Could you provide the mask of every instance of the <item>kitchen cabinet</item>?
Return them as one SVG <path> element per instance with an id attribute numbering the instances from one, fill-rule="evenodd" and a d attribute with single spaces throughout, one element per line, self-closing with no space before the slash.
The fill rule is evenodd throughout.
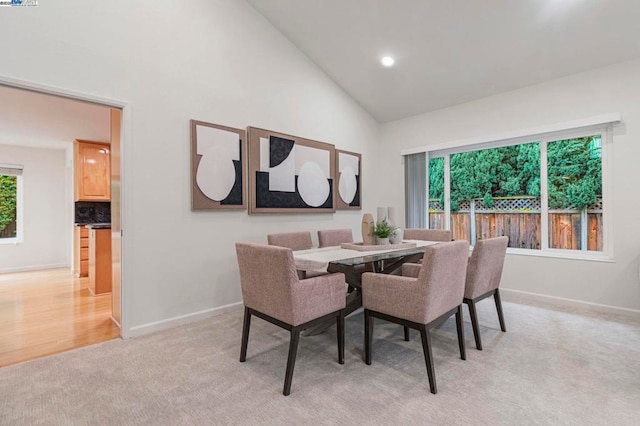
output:
<path id="1" fill-rule="evenodd" d="M 89 286 L 89 290 L 93 295 L 97 295 L 111 292 L 112 288 L 112 267 L 111 230 L 110 225 L 88 225 L 89 229 L 89 264 L 88 268 Z"/>
<path id="2" fill-rule="evenodd" d="M 89 255 L 89 230 L 83 225 L 76 225 L 74 228 L 74 272 L 77 277 L 88 277 Z"/>
<path id="3" fill-rule="evenodd" d="M 77 140 L 74 143 L 75 185 L 75 201 L 110 201 L 111 196 L 110 192 L 110 146 L 107 144 L 89 141 Z"/>

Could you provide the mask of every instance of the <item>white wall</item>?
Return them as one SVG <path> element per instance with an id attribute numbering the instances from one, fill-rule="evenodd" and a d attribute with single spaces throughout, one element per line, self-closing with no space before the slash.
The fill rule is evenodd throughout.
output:
<path id="1" fill-rule="evenodd" d="M 640 169 L 637 164 L 640 156 L 640 59 L 560 79 L 399 121 L 384 124 L 381 129 L 381 142 L 378 167 L 387 171 L 377 182 L 383 202 L 404 210 L 403 169 L 400 153 L 402 149 L 452 141 L 479 136 L 485 136 L 615 112 L 621 112 L 623 123 L 614 127 L 613 170 L 613 222 L 615 263 L 608 263 L 511 255 L 507 256 L 502 286 L 506 288 L 628 309 L 640 310 L 639 258 L 640 254 Z"/>
<path id="2" fill-rule="evenodd" d="M 0 272 L 70 266 L 72 221 L 69 206 L 70 200 L 67 193 L 65 151 L 60 149 L 47 149 L 0 145 L 0 163 L 19 164 L 23 165 L 23 189 L 24 211 L 23 216 L 24 242 L 17 244 L 0 244 Z"/>
<path id="3" fill-rule="evenodd" d="M 110 113 L 108 108 L 87 103 L 4 86 L 0 86 L 0 144 L 41 147 L 47 148 L 64 149 L 71 146 L 74 139 L 83 139 L 108 143 L 110 139 Z"/>
<path id="4" fill-rule="evenodd" d="M 359 228 L 361 212 L 339 212 L 335 214 L 249 216 L 244 212 L 191 212 L 190 207 L 189 118 L 237 127 L 256 126 L 327 142 L 363 154 L 363 212 L 375 207 L 372 169 L 375 162 L 378 124 L 247 3 L 236 0 L 196 0 L 188 2 L 146 1 L 87 2 L 83 0 L 64 0 L 0 14 L 0 75 L 130 102 L 130 132 L 123 141 L 124 159 L 123 317 L 125 333 L 149 331 L 147 325 L 199 312 L 209 313 L 215 308 L 239 302 L 241 298 L 234 248 L 235 241 L 265 241 L 268 232 L 337 227 Z"/>

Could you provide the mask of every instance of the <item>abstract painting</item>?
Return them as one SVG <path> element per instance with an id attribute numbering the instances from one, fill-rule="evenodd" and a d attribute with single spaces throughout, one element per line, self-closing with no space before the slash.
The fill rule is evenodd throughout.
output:
<path id="1" fill-rule="evenodd" d="M 360 210 L 362 193 L 361 188 L 361 154 L 335 149 L 336 161 L 336 169 L 335 174 L 337 181 L 337 186 L 336 209 L 341 210 Z"/>
<path id="2" fill-rule="evenodd" d="M 272 213 L 315 213 L 335 211 L 333 190 L 335 159 L 335 149 L 333 145 L 253 127 L 248 127 L 249 148 L 249 214 Z"/>
<path id="3" fill-rule="evenodd" d="M 240 129 L 217 125 L 199 121 L 191 120 L 192 210 L 242 209 L 246 208 L 245 184 L 246 176 L 245 168 L 247 161 L 245 131 Z"/>

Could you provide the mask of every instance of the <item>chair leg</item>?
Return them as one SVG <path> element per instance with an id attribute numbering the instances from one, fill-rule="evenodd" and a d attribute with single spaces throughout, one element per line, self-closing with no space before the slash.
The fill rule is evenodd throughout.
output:
<path id="1" fill-rule="evenodd" d="M 477 350 L 482 350 L 482 346 L 477 316 L 475 302 L 471 300 L 468 304 L 471 320 L 473 331 Z"/>
<path id="2" fill-rule="evenodd" d="M 465 340 L 463 323 L 462 318 L 462 305 L 459 305 L 456 314 L 456 322 L 458 339 L 461 359 L 466 361 L 466 355 Z"/>
<path id="3" fill-rule="evenodd" d="M 338 354 L 338 360 L 339 364 L 344 364 L 344 342 L 345 336 L 344 315 L 344 311 L 341 310 L 338 315 L 337 320 L 337 332 Z"/>
<path id="4" fill-rule="evenodd" d="M 430 388 L 431 393 L 436 394 L 437 392 L 437 388 L 435 376 L 434 371 L 433 360 L 431 348 L 431 341 L 430 337 L 429 330 L 427 330 L 426 325 L 421 325 L 420 330 L 423 349 L 424 355 L 428 376 Z"/>
<path id="5" fill-rule="evenodd" d="M 249 332 L 250 328 L 251 314 L 248 308 L 246 306 L 245 308 L 243 324 L 243 328 L 241 346 L 240 362 L 246 362 L 246 357 L 248 342 Z"/>
<path id="6" fill-rule="evenodd" d="M 408 327 L 404 326 L 404 340 L 406 341 L 410 341 L 410 329 Z"/>
<path id="7" fill-rule="evenodd" d="M 299 343 L 300 330 L 294 328 L 291 332 L 290 344 L 285 377 L 284 387 L 283 394 L 287 397 L 290 393 L 292 379 L 295 363 L 297 353 L 298 341 Z"/>
<path id="8" fill-rule="evenodd" d="M 372 344 L 373 322 L 373 317 L 371 317 L 370 313 L 366 308 L 364 312 L 365 318 L 365 363 L 370 366 L 372 362 Z"/>
<path id="9" fill-rule="evenodd" d="M 504 319 L 499 289 L 496 289 L 494 294 L 494 298 L 501 328 L 502 332 L 506 332 L 506 328 L 505 324 Z"/>

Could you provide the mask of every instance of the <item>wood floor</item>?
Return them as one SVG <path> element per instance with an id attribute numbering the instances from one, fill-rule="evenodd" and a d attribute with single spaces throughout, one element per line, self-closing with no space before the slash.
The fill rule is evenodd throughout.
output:
<path id="1" fill-rule="evenodd" d="M 68 268 L 6 274 L 0 274 L 0 367 L 116 338 L 120 331 L 111 319 L 111 293 L 93 297 L 88 290 L 88 278 L 75 278 Z"/>

